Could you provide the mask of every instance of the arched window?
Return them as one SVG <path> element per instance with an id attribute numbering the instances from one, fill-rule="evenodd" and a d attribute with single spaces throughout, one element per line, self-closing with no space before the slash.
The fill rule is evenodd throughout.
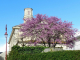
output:
<path id="1" fill-rule="evenodd" d="M 30 11 L 28 11 L 28 15 L 30 15 Z"/>

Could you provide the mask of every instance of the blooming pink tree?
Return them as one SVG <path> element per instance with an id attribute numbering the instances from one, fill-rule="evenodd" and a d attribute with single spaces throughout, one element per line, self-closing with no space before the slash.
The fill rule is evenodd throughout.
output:
<path id="1" fill-rule="evenodd" d="M 72 22 L 68 22 L 66 21 L 62 22 L 61 19 L 60 19 L 56 17 L 49 17 L 45 15 L 42 15 L 38 14 L 37 13 L 36 18 L 32 18 L 31 20 L 29 19 L 22 19 L 26 21 L 25 23 L 21 24 L 22 28 L 21 26 L 20 32 L 24 32 L 19 36 L 26 38 L 24 37 L 36 36 L 36 42 L 34 42 L 35 45 L 41 41 L 41 39 L 44 43 L 44 45 L 46 41 L 47 42 L 50 48 L 51 45 L 50 45 L 52 42 L 54 49 L 57 43 L 63 44 L 62 43 L 63 39 L 66 39 L 64 41 L 66 46 L 70 47 L 71 49 L 74 45 L 74 41 L 77 40 L 74 36 L 75 32 L 79 31 L 77 29 L 73 29 L 72 26 L 73 25 Z M 61 36 L 62 34 L 62 38 Z"/>

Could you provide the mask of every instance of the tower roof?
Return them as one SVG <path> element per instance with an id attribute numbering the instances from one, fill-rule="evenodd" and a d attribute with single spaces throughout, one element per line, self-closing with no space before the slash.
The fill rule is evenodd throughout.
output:
<path id="1" fill-rule="evenodd" d="M 34 10 L 31 8 L 25 8 L 24 11 L 25 9 L 29 9 Z"/>

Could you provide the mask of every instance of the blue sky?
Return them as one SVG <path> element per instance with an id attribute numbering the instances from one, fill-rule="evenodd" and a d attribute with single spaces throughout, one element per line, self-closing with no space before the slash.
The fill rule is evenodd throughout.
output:
<path id="1" fill-rule="evenodd" d="M 6 31 L 5 30 L 5 26 L 7 23 L 7 28 L 8 38 L 7 42 L 8 42 L 12 31 L 12 27 L 16 25 L 22 24 L 24 21 L 23 20 L 24 12 L 24 8 L 32 8 L 33 10 L 33 17 L 35 17 L 35 15 L 39 13 L 40 14 L 45 14 L 49 16 L 49 17 L 52 16 L 58 16 L 56 17 L 61 18 L 62 21 L 66 20 L 67 21 L 68 19 L 68 22 L 72 22 L 74 24 L 73 27 L 74 28 L 75 28 L 79 29 L 80 32 L 80 29 L 80 0 L 0 0 L 0 22 L 1 20 L 0 26 L 1 30 L 0 31 L 0 51 L 3 51 L 4 50 L 5 52 L 5 48 L 2 50 L 2 47 L 5 46 L 6 40 L 4 35 Z"/>

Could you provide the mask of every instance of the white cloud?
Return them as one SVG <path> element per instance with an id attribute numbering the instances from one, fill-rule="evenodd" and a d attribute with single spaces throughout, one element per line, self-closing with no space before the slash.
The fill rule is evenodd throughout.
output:
<path id="1" fill-rule="evenodd" d="M 6 50 L 6 44 L 2 45 L 0 45 L 0 52 L 5 52 Z M 9 44 L 7 42 L 7 51 L 9 51 Z"/>

